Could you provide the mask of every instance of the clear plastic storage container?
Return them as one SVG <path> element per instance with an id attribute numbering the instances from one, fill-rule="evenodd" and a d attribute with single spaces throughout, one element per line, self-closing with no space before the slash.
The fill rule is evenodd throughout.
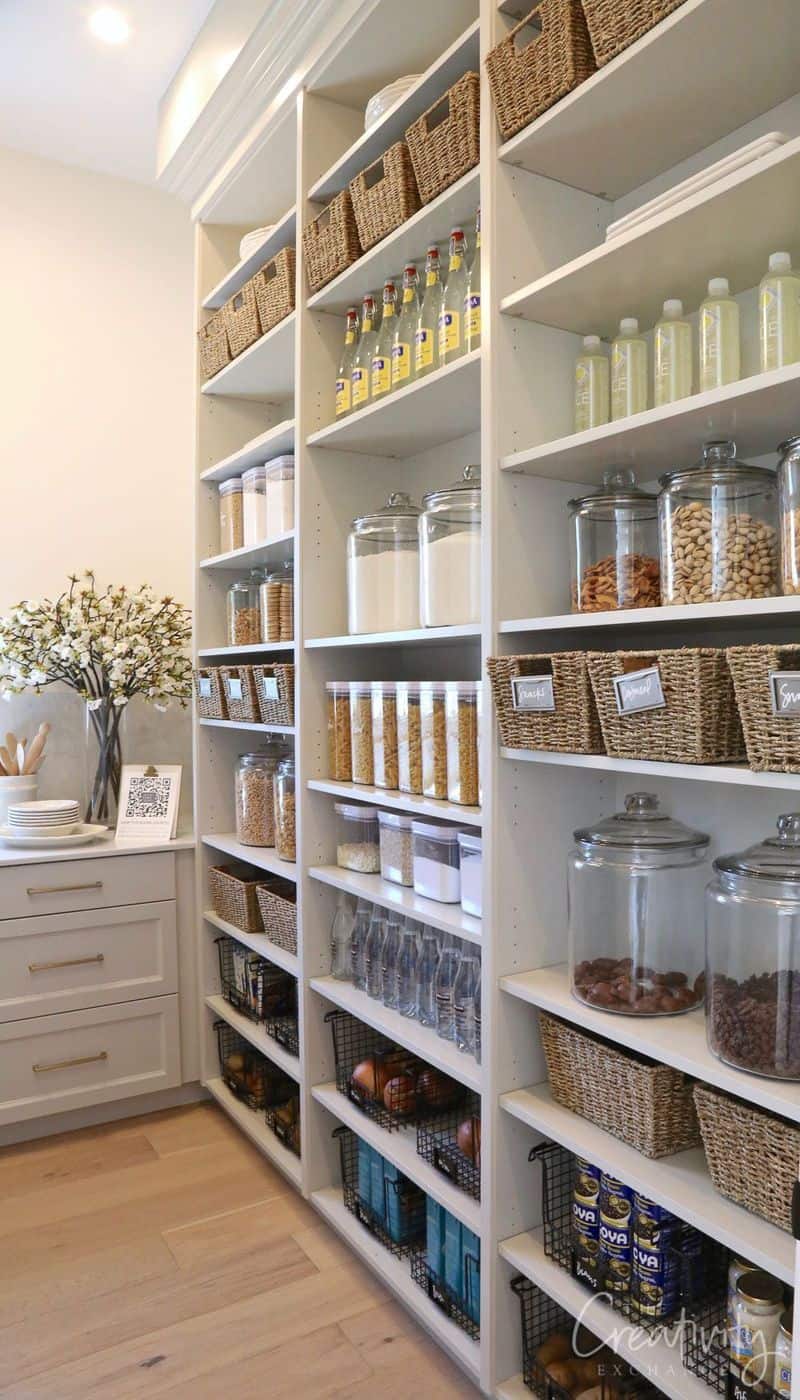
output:
<path id="1" fill-rule="evenodd" d="M 284 455 L 266 464 L 265 470 L 266 518 L 267 538 L 275 538 L 294 529 L 294 456 Z"/>
<path id="2" fill-rule="evenodd" d="M 286 561 L 279 570 L 269 573 L 260 588 L 260 609 L 263 640 L 267 642 L 292 641 L 294 637 L 294 612 L 293 605 L 294 585 L 293 566 L 291 561 Z"/>
<path id="3" fill-rule="evenodd" d="M 570 501 L 571 591 L 572 612 L 579 613 L 658 606 L 660 601 L 657 497 L 637 488 L 635 474 L 628 469 L 612 468 L 605 472 L 601 490 Z"/>
<path id="4" fill-rule="evenodd" d="M 461 887 L 461 905 L 464 912 L 479 918 L 482 916 L 482 837 L 476 833 L 464 831 L 458 834 L 460 857 Z"/>
<path id="5" fill-rule="evenodd" d="M 295 787 L 295 764 L 293 756 L 286 756 L 278 765 L 274 777 L 275 825 L 275 846 L 277 855 L 282 859 L 293 862 L 296 858 L 296 810 Z"/>
<path id="6" fill-rule="evenodd" d="M 479 466 L 466 466 L 461 480 L 444 489 L 429 493 L 423 499 L 423 508 L 419 523 L 420 553 L 420 600 L 421 622 L 424 627 L 446 626 L 479 622 L 481 609 L 481 489 Z"/>
<path id="7" fill-rule="evenodd" d="M 777 485 L 776 472 L 737 461 L 735 442 L 713 441 L 705 444 L 701 464 L 672 472 L 660 478 L 662 489 L 658 498 L 662 603 L 689 604 L 773 596 L 779 591 Z"/>
<path id="8" fill-rule="evenodd" d="M 474 807 L 479 801 L 479 720 L 480 684 L 475 682 L 445 682 L 446 757 L 448 797 L 451 802 Z"/>
<path id="9" fill-rule="evenodd" d="M 418 531 L 419 509 L 405 493 L 393 492 L 383 508 L 353 520 L 347 544 L 348 631 L 351 635 L 419 628 L 420 623 L 419 596 L 419 546 Z"/>
<path id="10" fill-rule="evenodd" d="M 228 590 L 227 599 L 227 614 L 228 644 L 232 646 L 250 646 L 259 644 L 263 640 L 261 632 L 260 587 L 266 576 L 262 569 L 253 569 L 247 577 L 235 581 Z"/>
<path id="11" fill-rule="evenodd" d="M 279 743 L 268 741 L 260 751 L 244 754 L 239 757 L 235 771 L 236 834 L 239 841 L 246 845 L 269 847 L 275 844 L 273 779 L 278 764 L 285 755 L 285 747 Z"/>
<path id="12" fill-rule="evenodd" d="M 374 785 L 374 768 L 372 726 L 371 682 L 349 682 L 351 737 L 352 782 Z"/>
<path id="13" fill-rule="evenodd" d="M 736 1068 L 775 1078 L 800 1081 L 800 812 L 779 817 L 776 834 L 740 853 L 721 856 L 714 862 L 714 876 L 706 894 L 707 983 L 706 1015 L 709 1047 L 717 1057 Z"/>
<path id="14" fill-rule="evenodd" d="M 781 443 L 778 449 L 779 459 L 777 474 L 781 544 L 781 569 L 782 591 L 784 595 L 791 596 L 800 594 L 800 435 Z"/>
<path id="15" fill-rule="evenodd" d="M 380 872 L 383 879 L 409 888 L 413 883 L 413 845 L 412 818 L 402 814 L 379 811 L 380 835 Z"/>
<path id="16" fill-rule="evenodd" d="M 267 525 L 265 471 L 264 466 L 254 466 L 242 474 L 243 489 L 244 547 L 251 547 L 262 542 L 268 538 Z"/>
<path id="17" fill-rule="evenodd" d="M 425 796 L 440 799 L 447 799 L 447 742 L 444 682 L 422 682 L 420 686 L 421 755 L 422 765 L 422 789 Z"/>
<path id="18" fill-rule="evenodd" d="M 326 683 L 327 725 L 329 762 L 328 766 L 330 778 L 335 781 L 348 782 L 352 781 L 351 721 L 350 716 L 350 682 L 331 681 Z"/>
<path id="19" fill-rule="evenodd" d="M 363 873 L 377 873 L 380 869 L 378 811 L 374 808 L 348 803 L 335 803 L 337 818 L 337 863 L 339 867 Z"/>
<path id="20" fill-rule="evenodd" d="M 420 714 L 420 682 L 401 681 L 396 683 L 398 757 L 398 787 L 400 791 L 417 795 L 422 793 L 421 719 Z"/>
<path id="21" fill-rule="evenodd" d="M 627 796 L 624 811 L 574 832 L 576 846 L 568 860 L 569 939 L 570 972 L 573 996 L 597 1009 L 628 1015 L 660 1015 L 689 1011 L 703 999 L 703 943 L 701 935 L 702 908 L 708 872 L 708 835 L 688 828 L 659 810 L 658 798 L 642 791 Z"/>
<path id="22" fill-rule="evenodd" d="M 442 903 L 459 903 L 461 897 L 459 837 L 458 828 L 413 819 L 412 823 L 413 843 L 413 886 L 416 893 Z"/>
<path id="23" fill-rule="evenodd" d="M 396 687 L 394 682 L 373 682 L 371 686 L 371 706 L 373 757 L 373 778 L 375 786 L 390 790 L 398 790 L 398 748 Z"/>
<path id="24" fill-rule="evenodd" d="M 243 522 L 243 490 L 241 478 L 233 478 L 219 483 L 219 517 L 220 529 L 219 552 L 226 553 L 239 549 L 244 545 Z"/>

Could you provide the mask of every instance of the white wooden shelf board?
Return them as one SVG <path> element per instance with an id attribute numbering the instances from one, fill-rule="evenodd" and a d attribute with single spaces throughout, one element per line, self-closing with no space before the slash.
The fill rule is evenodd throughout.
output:
<path id="1" fill-rule="evenodd" d="M 202 835 L 203 844 L 239 860 L 283 877 L 296 883 L 298 876 L 296 863 L 281 859 L 273 848 L 250 846 L 239 842 L 233 833 L 216 833 Z"/>
<path id="2" fill-rule="evenodd" d="M 332 865 L 309 868 L 309 875 L 320 882 L 368 900 L 384 908 L 396 910 L 440 930 L 477 944 L 483 943 L 482 920 L 462 912 L 460 905 L 448 905 L 418 895 L 413 890 L 381 879 L 379 875 L 361 874 Z"/>
<path id="3" fill-rule="evenodd" d="M 628 308 L 634 307 L 642 330 L 656 324 L 665 296 L 681 296 L 687 310 L 696 310 L 705 295 L 709 278 L 723 270 L 735 292 L 758 285 L 773 249 L 797 250 L 800 210 L 797 193 L 800 176 L 800 137 L 756 161 L 625 234 L 599 246 L 503 299 L 501 311 L 582 335 L 593 333 L 612 338 Z"/>
<path id="4" fill-rule="evenodd" d="M 307 441 L 308 446 L 332 448 L 367 455 L 407 457 L 464 436 L 480 428 L 480 348 L 425 377 L 310 435 Z"/>
<path id="5" fill-rule="evenodd" d="M 291 736 L 295 735 L 295 726 L 271 725 L 254 722 L 236 721 L 216 719 L 198 718 L 198 724 L 202 727 L 234 731 L 244 731 Z"/>
<path id="6" fill-rule="evenodd" d="M 270 233 L 254 251 L 245 258 L 239 261 L 233 269 L 225 275 L 204 300 L 202 304 L 205 309 L 213 310 L 221 307 L 268 261 L 288 245 L 294 246 L 296 242 L 296 211 L 293 206 L 273 227 Z"/>
<path id="7" fill-rule="evenodd" d="M 582 631 L 608 627 L 622 628 L 646 625 L 650 627 L 680 623 L 699 626 L 706 622 L 743 624 L 758 626 L 765 620 L 779 620 L 785 617 L 792 621 L 800 614 L 800 597 L 776 597 L 774 598 L 741 600 L 732 602 L 679 605 L 577 614 L 572 613 L 504 620 L 499 625 L 499 631 L 504 634 L 516 635 L 530 632 L 573 629 Z"/>
<path id="8" fill-rule="evenodd" d="M 240 1013 L 221 996 L 207 996 L 205 1000 L 206 1006 L 217 1017 L 225 1021 L 267 1058 L 299 1083 L 301 1075 L 299 1058 L 290 1054 L 258 1024 Z"/>
<path id="9" fill-rule="evenodd" d="M 480 1371 L 480 1345 L 471 1339 L 428 1297 L 426 1292 L 412 1279 L 408 1259 L 398 1259 L 382 1246 L 345 1206 L 341 1188 L 329 1187 L 311 1194 L 311 1202 L 325 1219 L 345 1240 L 359 1257 L 371 1267 L 385 1285 L 417 1319 L 439 1344 L 474 1381 L 478 1382 Z"/>
<path id="10" fill-rule="evenodd" d="M 550 1085 L 546 1083 L 500 1095 L 501 1106 L 515 1117 L 649 1197 L 707 1235 L 718 1240 L 739 1255 L 792 1285 L 794 1278 L 794 1241 L 790 1232 L 782 1230 L 721 1196 L 712 1185 L 702 1147 L 652 1161 L 594 1124 L 554 1101 Z"/>
<path id="11" fill-rule="evenodd" d="M 242 547 L 238 549 L 201 560 L 199 565 L 201 569 L 238 573 L 242 570 L 265 565 L 276 567 L 294 556 L 295 532 L 291 530 L 255 545 Z"/>
<path id="12" fill-rule="evenodd" d="M 476 623 L 444 627 L 421 628 L 404 631 L 312 638 L 305 641 L 305 649 L 332 648 L 362 648 L 391 646 L 461 644 L 465 642 L 479 642 L 481 633 L 480 625 Z"/>
<path id="13" fill-rule="evenodd" d="M 283 1173 L 297 1189 L 301 1189 L 302 1171 L 301 1160 L 284 1145 L 266 1124 L 263 1112 L 254 1111 L 235 1097 L 222 1078 L 218 1077 L 206 1081 L 205 1086 L 220 1106 L 271 1163 Z"/>
<path id="14" fill-rule="evenodd" d="M 465 825 L 481 827 L 482 813 L 480 808 L 463 806 L 450 802 L 352 782 L 337 782 L 330 780 L 310 779 L 307 784 L 309 789 L 350 801 L 361 801 L 391 810 L 407 813 L 420 818 L 439 818 Z"/>
<path id="15" fill-rule="evenodd" d="M 442 1039 L 432 1030 L 369 997 L 349 983 L 329 976 L 311 979 L 310 987 L 324 998 L 420 1056 L 429 1064 L 479 1093 L 481 1089 L 481 1069 L 472 1057 L 458 1051 L 454 1043 Z"/>
<path id="16" fill-rule="evenodd" d="M 297 956 L 273 943 L 265 934 L 248 932 L 223 919 L 211 910 L 206 909 L 203 914 L 205 921 L 220 932 L 229 936 L 295 977 L 299 976 L 299 961 Z"/>
<path id="17" fill-rule="evenodd" d="M 481 1218 L 480 1203 L 462 1191 L 418 1154 L 416 1147 L 417 1129 L 412 1127 L 390 1132 L 362 1113 L 333 1083 L 316 1086 L 312 1089 L 313 1097 L 333 1115 L 386 1158 L 476 1234 L 481 1234 Z"/>
<path id="18" fill-rule="evenodd" d="M 666 779 L 675 778 L 685 780 L 787 792 L 800 790 L 800 774 L 769 772 L 755 772 L 739 764 L 721 765 L 699 765 L 634 760 L 600 755 L 588 755 L 507 748 L 501 748 L 502 756 L 507 759 L 605 772 L 630 774 L 640 778 L 651 777 Z"/>
<path id="19" fill-rule="evenodd" d="M 253 466 L 262 464 L 277 456 L 293 452 L 295 444 L 295 419 L 284 419 L 250 440 L 241 448 L 202 472 L 199 480 L 205 482 L 217 482 L 240 476 L 242 472 Z"/>
<path id="20" fill-rule="evenodd" d="M 644 1346 L 641 1332 L 620 1313 L 591 1293 L 556 1262 L 546 1256 L 541 1229 L 514 1236 L 501 1243 L 499 1249 L 501 1256 L 539 1287 L 600 1339 L 610 1345 L 617 1355 L 651 1379 L 670 1400 L 709 1400 L 713 1393 L 705 1383 L 685 1370 L 682 1364 L 679 1328 L 659 1338 L 654 1334 Z M 665 1339 L 673 1337 L 674 1346 Z"/>
<path id="21" fill-rule="evenodd" d="M 734 438 L 738 454 L 744 459 L 774 451 L 778 443 L 795 434 L 798 424 L 797 404 L 800 393 L 800 364 L 793 364 L 771 372 L 755 374 L 718 390 L 695 394 L 670 405 L 652 409 L 612 423 L 509 454 L 501 459 L 502 471 L 587 484 L 599 484 L 610 462 L 637 466 L 644 462 L 651 478 L 681 462 L 699 461 L 701 442 L 715 438 Z"/>
<path id="22" fill-rule="evenodd" d="M 293 652 L 295 643 L 291 641 L 264 643 L 254 644 L 250 646 L 235 646 L 223 645 L 216 647 L 209 647 L 198 649 L 197 657 L 234 657 L 267 656 L 274 653 L 282 653 Z"/>
<path id="23" fill-rule="evenodd" d="M 402 276 L 403 264 L 413 261 L 424 266 L 426 247 L 432 240 L 446 245 L 452 225 L 464 225 L 466 233 L 474 228 L 480 197 L 479 168 L 475 167 L 358 259 L 323 288 L 310 296 L 307 303 L 308 308 L 342 316 L 350 305 L 359 303 L 368 288 L 379 289 L 387 278 Z"/>
<path id="24" fill-rule="evenodd" d="M 509 975 L 500 979 L 500 989 L 531 1004 L 639 1053 L 672 1066 L 694 1077 L 796 1122 L 800 1122 L 800 1085 L 749 1074 L 729 1067 L 713 1055 L 706 1044 L 705 1017 L 703 1008 L 679 1016 L 657 1017 L 620 1016 L 601 1012 L 587 1006 L 571 995 L 566 965 L 556 965 L 533 971 Z"/>
<path id="25" fill-rule="evenodd" d="M 292 313 L 203 384 L 202 393 L 206 395 L 223 395 L 269 402 L 286 398 L 294 391 L 294 357 L 296 313 Z"/>

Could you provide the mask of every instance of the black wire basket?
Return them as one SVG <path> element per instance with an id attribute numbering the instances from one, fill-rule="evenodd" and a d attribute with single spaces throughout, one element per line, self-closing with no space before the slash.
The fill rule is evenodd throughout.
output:
<path id="1" fill-rule="evenodd" d="M 295 1155 L 299 1158 L 301 1154 L 300 1115 L 300 1102 L 297 1085 L 285 1075 L 287 1093 L 265 1109 L 265 1117 L 267 1124 L 278 1139 Z"/>
<path id="2" fill-rule="evenodd" d="M 417 1150 L 420 1156 L 475 1200 L 480 1200 L 481 1140 L 480 1097 L 472 1092 L 458 1111 L 452 1111 L 420 1124 L 417 1129 Z"/>
<path id="3" fill-rule="evenodd" d="M 342 1125 L 332 1133 L 339 1143 L 344 1201 L 347 1208 L 388 1251 L 397 1257 L 403 1257 L 418 1247 L 425 1234 L 426 1196 L 419 1188 L 348 1128 Z"/>
<path id="4" fill-rule="evenodd" d="M 228 936 L 221 936 L 216 940 L 219 958 L 221 989 L 226 1000 L 248 1018 L 263 1025 L 266 1033 L 293 1055 L 299 1055 L 299 1038 L 297 1012 L 297 981 L 291 974 L 277 967 Z"/>
<path id="5" fill-rule="evenodd" d="M 294 1081 L 270 1061 L 223 1020 L 217 1020 L 214 1026 L 217 1035 L 218 1051 L 221 1075 L 225 1084 L 235 1096 L 255 1111 L 263 1110 L 274 1103 L 281 1103 L 296 1087 Z"/>
<path id="6" fill-rule="evenodd" d="M 467 1254 L 464 1260 L 468 1275 L 468 1282 L 464 1291 L 476 1300 L 475 1316 L 466 1310 L 464 1299 L 451 1288 L 440 1275 L 429 1266 L 426 1249 L 414 1253 L 411 1258 L 411 1273 L 414 1280 L 437 1306 L 471 1338 L 477 1340 L 480 1335 L 480 1327 L 478 1318 L 480 1293 L 480 1258 L 473 1254 Z"/>
<path id="7" fill-rule="evenodd" d="M 468 1093 L 467 1089 L 346 1012 L 334 1009 L 325 1016 L 332 1026 L 337 1088 L 371 1119 L 390 1131 L 427 1121 L 462 1104 Z"/>
<path id="8" fill-rule="evenodd" d="M 714 1392 L 731 1400 L 780 1400 L 779 1393 L 773 1388 L 771 1375 L 761 1380 L 756 1376 L 748 1378 L 730 1358 L 727 1343 L 727 1271 L 731 1256 L 724 1247 L 716 1245 L 720 1263 L 716 1290 L 700 1303 L 688 1311 L 686 1325 L 682 1331 L 683 1362 L 686 1369 L 701 1380 Z M 791 1303 L 788 1295 L 785 1302 Z"/>

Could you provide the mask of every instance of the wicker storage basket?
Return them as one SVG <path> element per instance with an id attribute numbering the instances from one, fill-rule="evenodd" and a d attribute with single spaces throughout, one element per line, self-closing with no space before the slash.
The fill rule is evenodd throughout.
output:
<path id="1" fill-rule="evenodd" d="M 768 645 L 750 645 L 730 648 L 725 653 L 734 684 L 736 701 L 743 728 L 748 762 L 753 771 L 800 772 L 800 714 L 777 714 L 773 712 L 770 676 L 774 672 L 800 671 L 800 647 Z M 800 684 L 791 688 L 800 690 Z"/>
<path id="2" fill-rule="evenodd" d="M 265 724 L 278 725 L 292 725 L 294 721 L 294 664 L 266 664 L 252 667 L 252 671 L 261 722 Z"/>
<path id="3" fill-rule="evenodd" d="M 295 248 L 285 247 L 260 269 L 253 279 L 261 334 L 266 334 L 295 310 Z"/>
<path id="4" fill-rule="evenodd" d="M 265 934 L 268 939 L 279 947 L 293 954 L 297 954 L 297 920 L 296 891 L 291 882 L 277 879 L 260 885 L 256 891 Z"/>
<path id="5" fill-rule="evenodd" d="M 423 205 L 427 204 L 475 166 L 479 160 L 479 104 L 480 82 L 478 73 L 467 72 L 434 104 L 407 129 L 406 138 L 419 192 Z"/>
<path id="6" fill-rule="evenodd" d="M 359 239 L 350 191 L 346 189 L 339 193 L 321 213 L 307 224 L 303 231 L 303 253 L 309 289 L 312 293 L 319 290 L 358 259 L 362 251 Z"/>
<path id="7" fill-rule="evenodd" d="M 538 0 L 527 14 L 487 56 L 486 65 L 499 127 L 506 141 L 585 80 L 596 70 L 581 0 Z M 517 35 L 532 23 L 540 30 L 539 34 L 521 48 L 517 48 Z"/>
<path id="8" fill-rule="evenodd" d="M 197 334 L 202 371 L 206 378 L 210 378 L 230 362 L 231 354 L 224 308 L 213 314 Z"/>
<path id="9" fill-rule="evenodd" d="M 489 658 L 487 665 L 492 687 L 502 742 L 506 747 L 591 754 L 604 752 L 600 725 L 589 679 L 585 654 L 578 652 L 557 653 Z M 555 709 L 551 712 L 538 712 L 515 709 L 512 681 L 517 678 L 552 674 Z"/>
<path id="10" fill-rule="evenodd" d="M 241 722 L 258 722 L 259 716 L 258 703 L 252 666 L 242 665 L 220 668 L 229 720 Z"/>
<path id="11" fill-rule="evenodd" d="M 232 358 L 236 357 L 259 339 L 261 333 L 254 278 L 250 279 L 228 300 L 223 309 Z"/>
<path id="12" fill-rule="evenodd" d="M 209 892 L 214 913 L 227 922 L 247 932 L 263 932 L 263 926 L 257 898 L 257 890 L 264 878 L 253 875 L 248 867 L 243 865 L 211 866 L 208 871 Z"/>
<path id="13" fill-rule="evenodd" d="M 608 755 L 632 759 L 694 764 L 711 764 L 740 760 L 745 753 L 731 676 L 723 649 L 686 647 L 652 652 L 624 651 L 588 654 L 588 667 Z M 617 709 L 614 679 L 625 673 L 657 666 L 665 707 L 620 715 Z"/>
<path id="14" fill-rule="evenodd" d="M 598 67 L 605 65 L 618 54 L 641 37 L 681 5 L 685 0 L 583 0 L 583 5 L 594 54 Z"/>
<path id="15" fill-rule="evenodd" d="M 365 252 L 409 219 L 420 207 L 420 200 L 409 150 L 404 141 L 398 141 L 380 157 L 351 181 L 349 186 L 361 247 Z"/>
<path id="16" fill-rule="evenodd" d="M 749 1105 L 708 1086 L 695 1084 L 694 1095 L 709 1172 L 715 1188 L 721 1194 L 787 1232 L 791 1230 L 791 1203 L 800 1152 L 800 1127 Z"/>
<path id="17" fill-rule="evenodd" d="M 619 1048 L 540 1011 L 540 1030 L 553 1096 L 562 1106 L 591 1121 L 649 1158 L 656 1159 L 699 1144 L 700 1134 L 692 1092 L 692 1081 L 681 1072 Z"/>
<path id="18" fill-rule="evenodd" d="M 196 699 L 197 713 L 200 718 L 217 719 L 227 719 L 228 715 L 227 706 L 219 668 L 200 668 L 193 670 Z"/>

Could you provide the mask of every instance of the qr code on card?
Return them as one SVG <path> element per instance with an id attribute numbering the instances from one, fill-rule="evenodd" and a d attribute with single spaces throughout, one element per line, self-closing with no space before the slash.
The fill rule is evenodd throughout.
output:
<path id="1" fill-rule="evenodd" d="M 125 818 L 164 818 L 168 815 L 170 792 L 172 780 L 169 776 L 131 776 L 129 784 L 125 814 Z"/>

